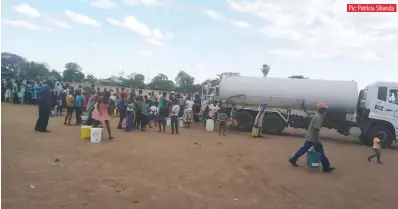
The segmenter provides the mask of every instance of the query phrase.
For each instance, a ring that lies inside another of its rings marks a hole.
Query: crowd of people
[[[153,91],[144,95],[142,90],[137,90],[120,88],[112,89],[101,88],[94,85],[81,87],[81,85],[75,88],[67,84],[51,82],[19,81],[7,79],[2,81],[2,100],[10,103],[31,104],[37,104],[39,107],[39,116],[35,128],[36,131],[43,132],[48,132],[47,127],[49,118],[53,116],[65,116],[64,125],[82,125],[83,124],[96,126],[103,125],[107,130],[109,139],[113,139],[111,130],[110,117],[120,117],[116,129],[124,129],[129,132],[136,128],[141,131],[145,131],[148,125],[152,129],[152,125],[157,126],[159,132],[166,132],[166,120],[170,117],[171,129],[172,134],[178,134],[178,129],[181,121],[188,129],[191,123],[195,122],[199,122],[199,113],[201,110],[201,103],[200,94],[196,94],[168,92],[159,92],[157,96]],[[206,105],[207,116],[214,117],[214,113],[218,107],[210,103]],[[85,111],[88,116],[82,116]],[[72,123],[74,117],[74,124]]]

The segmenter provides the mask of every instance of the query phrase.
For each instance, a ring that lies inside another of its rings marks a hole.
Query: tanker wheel
[[[285,123],[280,116],[279,116],[275,114],[268,114],[264,116],[263,123],[263,127],[262,132],[267,134],[271,134],[278,135],[282,133],[285,127]]]
[[[235,113],[235,120],[236,120],[238,124],[238,128],[242,131],[251,131],[251,129],[253,125],[253,116],[247,111],[240,111]]]

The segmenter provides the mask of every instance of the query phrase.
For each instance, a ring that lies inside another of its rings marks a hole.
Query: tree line
[[[150,83],[145,83],[145,76],[138,73],[132,73],[127,76],[113,76],[103,79],[97,78],[91,74],[85,74],[82,68],[78,63],[72,62],[67,62],[62,72],[55,69],[52,69],[45,63],[30,61],[23,57],[12,53],[4,52],[1,55],[1,74],[3,78],[11,78],[29,80],[51,80],[67,82],[84,82],[92,84],[108,85],[118,87],[132,88],[149,89],[167,91],[190,92],[200,92],[203,85],[205,85],[209,82],[218,83],[219,79],[210,80],[200,83],[196,83],[195,78],[183,70],[178,73],[174,80],[172,80],[164,74],[160,73],[151,79]]]

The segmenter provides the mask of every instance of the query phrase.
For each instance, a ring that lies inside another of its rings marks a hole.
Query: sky
[[[29,60],[47,63],[51,69],[62,71],[66,62],[76,62],[82,67],[85,74],[92,74],[100,78],[106,78],[123,72],[125,76],[134,72],[144,74],[149,80],[161,72],[173,80],[178,72],[183,70],[195,77],[196,82],[201,82],[223,72],[237,72],[245,76],[263,76],[260,69],[264,63],[272,66],[268,77],[287,77],[293,75],[302,75],[317,79],[342,80],[356,80],[360,88],[375,81],[398,81],[398,13],[347,13],[347,3],[397,3],[398,0],[321,0],[122,0],[2,0],[1,30],[2,52],[10,52],[23,56]]]

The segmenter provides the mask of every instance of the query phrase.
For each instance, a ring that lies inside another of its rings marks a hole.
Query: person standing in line
[[[377,159],[377,163],[382,164],[384,163],[380,161],[381,155],[381,149],[382,147],[381,142],[384,140],[385,136],[383,132],[377,132],[373,140],[373,148],[374,154],[368,157],[368,161],[371,162],[372,158],[376,157]]]
[[[217,115],[217,119],[219,122],[219,135],[223,134],[225,137],[226,133],[225,135],[226,130],[226,126],[229,119],[228,114],[226,112],[225,108],[221,107],[217,114],[219,115]]]
[[[76,124],[74,125],[81,125],[81,119],[83,106],[84,100],[84,96],[81,95],[81,91],[76,91],[76,96],[74,105],[76,113],[75,115],[76,117]]]
[[[146,125],[148,125],[150,114],[150,107],[148,103],[148,97],[146,94],[144,97],[144,101],[142,102],[141,109],[141,131],[145,131],[146,129],[145,130]]]
[[[6,101],[11,103],[12,99],[12,91],[13,87],[11,79],[8,78],[5,83],[6,90],[5,93],[5,99]]]
[[[71,121],[74,110],[74,102],[75,104],[74,97],[74,91],[71,91],[71,89],[66,97],[65,101],[67,108],[67,113],[65,117],[64,125],[71,125]]]
[[[117,109],[118,109],[119,117],[119,122],[117,128],[118,129],[123,129],[122,125],[123,123],[124,118],[125,120],[126,115],[127,101],[126,101],[124,92],[120,94],[120,99]]]
[[[161,132],[163,127],[163,132],[165,132],[166,122],[166,118],[168,117],[169,111],[168,107],[167,106],[168,102],[166,99],[166,92],[163,92],[163,95],[160,97],[159,98],[158,108],[157,109],[158,113],[157,120],[159,127],[158,133],[159,132]]]
[[[47,129],[48,124],[50,115],[51,115],[52,103],[52,84],[49,80],[41,89],[40,93],[40,97],[38,98],[39,116],[36,123],[35,128],[36,131],[41,132],[49,132]]]
[[[320,140],[319,133],[323,123],[324,118],[326,115],[327,110],[328,106],[324,103],[320,103],[316,105],[318,110],[316,113],[313,117],[309,125],[305,139],[307,139],[306,140],[303,146],[297,151],[295,155],[290,158],[289,157],[289,161],[293,166],[297,167],[297,160],[304,154],[312,147],[314,147],[315,151],[319,152],[321,155],[321,161],[323,169],[323,172],[330,172],[334,170],[335,170],[335,168],[330,166],[330,163],[324,152],[323,146]]]
[[[139,129],[141,125],[141,122],[142,118],[141,113],[143,102],[143,97],[141,96],[137,96],[135,100],[136,100],[135,105],[135,123],[134,127],[137,129]]]
[[[110,92],[106,91],[104,91],[102,96],[97,103],[97,104],[92,114],[92,118],[97,121],[102,122],[100,123],[105,124],[108,134],[109,140],[115,139],[112,137],[110,124],[109,120],[108,107],[110,100]]]
[[[134,110],[133,99],[131,96],[128,101],[127,107],[126,124],[125,131],[127,132],[131,132],[133,130],[134,116]]]
[[[188,96],[186,101],[185,103],[185,107],[183,119],[184,123],[188,129],[189,127],[190,129],[190,124],[192,123],[193,119],[193,110],[194,102],[192,101],[190,96]]]
[[[147,118],[147,125],[150,127],[148,128],[152,128],[151,121],[153,120],[153,116],[151,107],[154,105],[154,101],[151,99],[150,92],[148,96],[146,94],[144,97],[144,101],[148,106],[149,110],[150,108],[149,115]]]
[[[184,113],[184,111],[186,99],[183,95],[180,95],[179,104],[180,108],[179,117],[182,117]]]
[[[178,116],[180,111],[180,107],[177,101],[174,101],[174,105],[172,106],[171,115],[170,113],[171,120],[171,124],[172,134],[179,134],[179,121]]]

